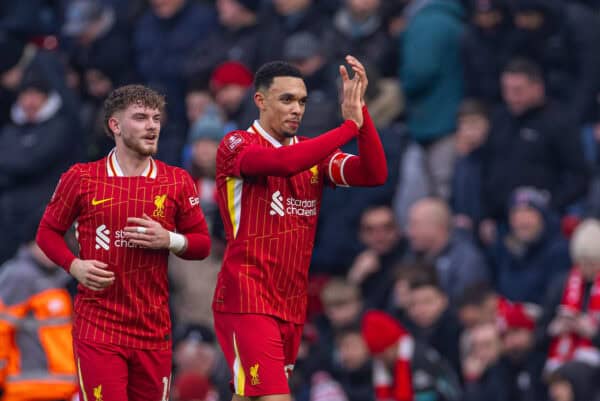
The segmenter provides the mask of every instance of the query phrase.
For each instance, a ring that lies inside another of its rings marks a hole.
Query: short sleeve
[[[250,145],[254,143],[250,133],[243,131],[233,131],[224,137],[219,146],[217,154],[217,175],[232,176],[241,178],[240,163],[245,149]]]
[[[44,213],[43,219],[49,223],[55,228],[62,231],[67,231],[80,212],[81,208],[80,204],[81,170],[76,164],[61,176],[49,203]]]
[[[185,171],[181,169],[182,182],[179,199],[179,207],[177,215],[176,224],[177,231],[185,233],[189,228],[201,223],[205,223],[205,218],[201,208],[197,189],[190,175]]]

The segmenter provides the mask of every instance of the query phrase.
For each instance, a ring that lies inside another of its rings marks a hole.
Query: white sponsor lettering
[[[107,228],[105,224],[101,224],[103,225],[98,226],[95,231],[96,233],[95,243],[96,242],[95,248],[98,249],[102,248],[103,249],[107,251],[109,250],[110,238],[109,239],[110,232]]]
[[[278,215],[283,217],[285,214],[301,216],[317,216],[317,200],[298,199],[291,197],[285,198],[285,207],[283,197],[279,191],[276,191],[271,198],[270,209],[270,216]]]
[[[189,200],[190,204],[192,207],[200,205],[200,201],[199,197],[195,197],[191,196],[193,197],[189,197]]]
[[[284,216],[283,203],[283,198],[279,190],[272,194],[270,206],[271,207],[270,214],[272,216],[276,214],[280,216]]]
[[[104,223],[96,228],[96,242],[95,249],[103,249],[107,251],[110,249],[111,241],[110,237],[111,233]],[[126,239],[124,230],[116,230],[114,234],[115,239],[112,245],[118,248],[126,247],[127,248],[135,248],[140,247],[131,240]]]

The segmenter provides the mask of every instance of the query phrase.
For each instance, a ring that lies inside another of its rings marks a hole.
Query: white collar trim
[[[280,142],[269,134],[260,124],[258,120],[255,120],[251,127],[248,130],[248,131],[257,133],[270,143],[277,148],[284,146]],[[290,140],[290,145],[295,144],[299,141],[296,135]]]
[[[107,173],[109,177],[125,177],[125,176],[118,162],[116,155],[116,148],[113,148],[110,152],[107,158],[106,165],[107,169]],[[151,157],[148,165],[140,175],[149,178],[155,179],[157,176],[157,170],[155,161]]]

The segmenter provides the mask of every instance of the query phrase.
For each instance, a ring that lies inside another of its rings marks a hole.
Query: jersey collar
[[[249,131],[260,135],[261,136],[275,147],[277,148],[283,146],[280,142],[269,134],[260,124],[258,120],[255,120],[254,122],[248,130]],[[295,144],[299,141],[296,135],[290,140],[290,145]]]
[[[107,173],[109,177],[125,177],[125,176],[119,164],[116,155],[116,151],[114,147],[110,152],[106,159]],[[145,169],[140,175],[141,176],[154,179],[157,177],[157,170],[155,161],[151,157],[148,165]]]

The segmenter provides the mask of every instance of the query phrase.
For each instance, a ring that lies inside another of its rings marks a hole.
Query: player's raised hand
[[[76,258],[72,263],[69,270],[71,275],[81,284],[85,287],[94,291],[99,291],[104,289],[113,284],[115,280],[114,272],[105,269],[109,266],[105,263],[95,260],[84,260]]]
[[[129,225],[124,228],[126,239],[134,244],[144,248],[155,249],[168,249],[170,242],[169,231],[162,227],[162,225],[144,213],[142,218],[134,217],[128,217],[127,221]]]
[[[363,107],[365,103],[364,99],[368,84],[368,79],[365,68],[361,62],[356,58],[350,55],[346,55],[346,60],[352,69],[359,77],[361,81],[361,104]]]
[[[351,120],[355,122],[359,128],[363,125],[362,105],[361,97],[362,89],[362,82],[359,74],[355,74],[352,79],[349,78],[349,74],[345,66],[340,66],[340,73],[342,80],[342,102],[341,109],[344,120]]]

